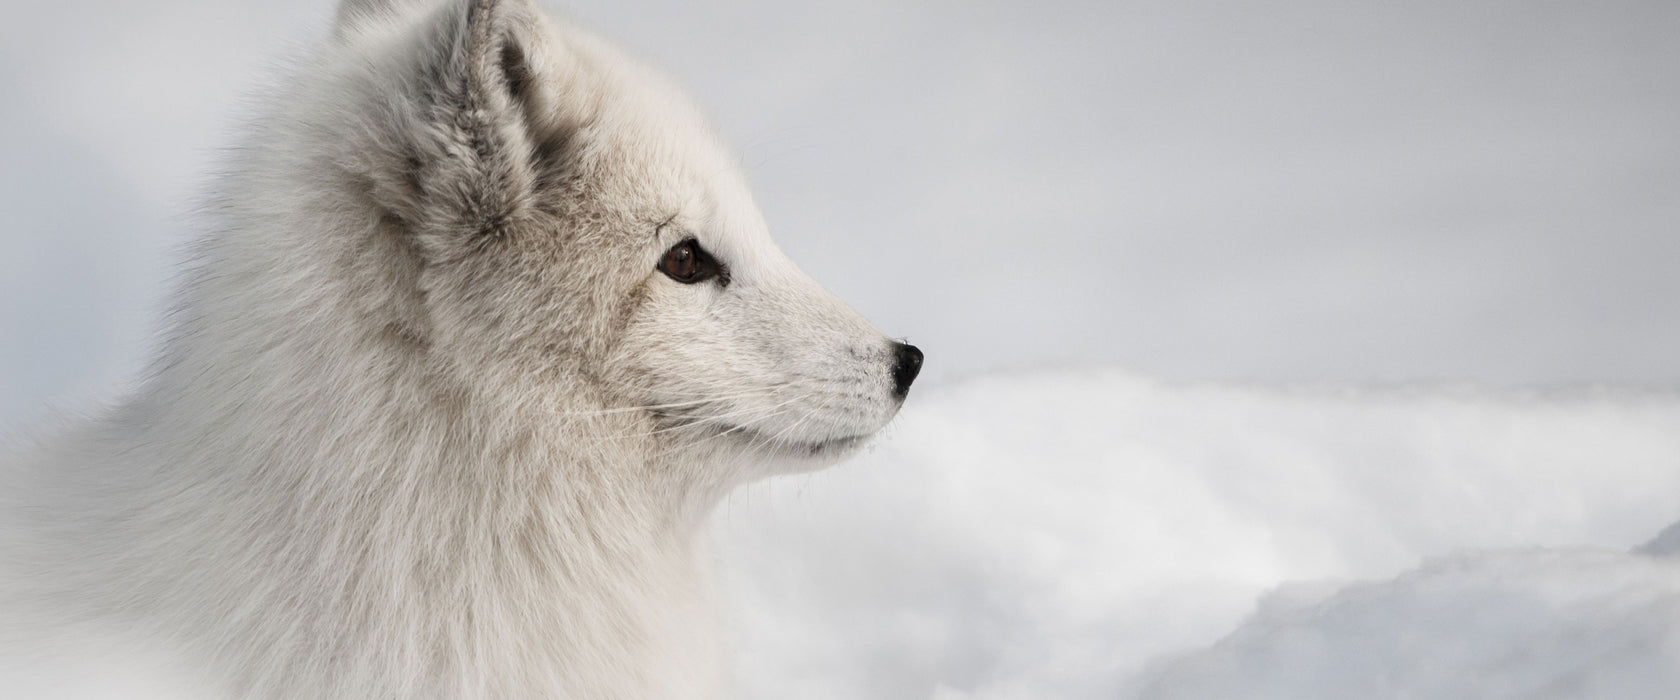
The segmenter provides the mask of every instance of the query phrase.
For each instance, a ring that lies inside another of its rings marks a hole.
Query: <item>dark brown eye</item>
[[[693,284],[718,277],[721,284],[728,284],[727,270],[699,245],[696,240],[691,238],[678,243],[666,252],[659,262],[658,269],[674,280],[686,284]]]

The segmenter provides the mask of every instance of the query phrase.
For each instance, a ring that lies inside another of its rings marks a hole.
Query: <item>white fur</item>
[[[549,20],[526,0],[411,2],[347,1],[330,43],[286,86],[254,130],[218,195],[218,223],[201,244],[165,350],[142,389],[104,417],[68,430],[3,465],[6,633],[14,643],[94,630],[173,656],[217,697],[683,698],[714,695],[721,686],[702,574],[693,551],[696,524],[733,485],[781,470],[813,468],[844,455],[895,415],[893,343],[800,272],[773,244],[736,163],[673,86],[596,38]],[[689,236],[729,267],[729,283],[680,284],[655,269],[666,250]]]

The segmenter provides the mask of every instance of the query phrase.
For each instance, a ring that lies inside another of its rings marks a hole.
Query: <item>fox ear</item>
[[[525,120],[530,128],[546,127],[552,114],[553,77],[542,67],[550,52],[544,31],[545,18],[531,0],[462,0],[466,6],[465,35],[458,49],[467,61],[465,80],[468,107],[487,111],[492,116]]]
[[[396,157],[384,159],[374,176],[376,203],[419,238],[423,249],[449,257],[507,232],[530,214],[540,182],[557,167],[557,155],[567,140],[556,111],[551,48],[545,19],[530,0],[448,0],[417,22],[397,59],[396,83],[378,91],[389,101],[373,115],[372,131],[386,134],[384,151]],[[341,7],[341,13],[379,12],[393,0],[351,0]]]

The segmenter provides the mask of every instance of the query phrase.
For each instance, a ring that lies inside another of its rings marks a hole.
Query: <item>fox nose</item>
[[[896,363],[893,370],[894,390],[894,396],[898,398],[905,398],[910,386],[920,371],[923,360],[923,354],[917,347],[904,343],[895,343]]]

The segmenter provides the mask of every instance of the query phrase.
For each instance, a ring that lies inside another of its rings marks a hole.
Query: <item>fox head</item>
[[[363,323],[387,342],[426,356],[428,371],[527,397],[528,401],[642,415],[665,449],[761,458],[798,467],[842,455],[884,426],[897,411],[923,359],[915,347],[891,340],[800,271],[773,243],[736,159],[722,146],[693,105],[659,75],[584,32],[549,20],[530,0],[347,1],[340,11],[324,83],[303,90],[316,108],[297,111],[315,142],[326,144],[310,165],[343,187],[328,216],[370,233],[350,247],[342,266],[356,276]],[[554,402],[553,391],[575,395]]]

